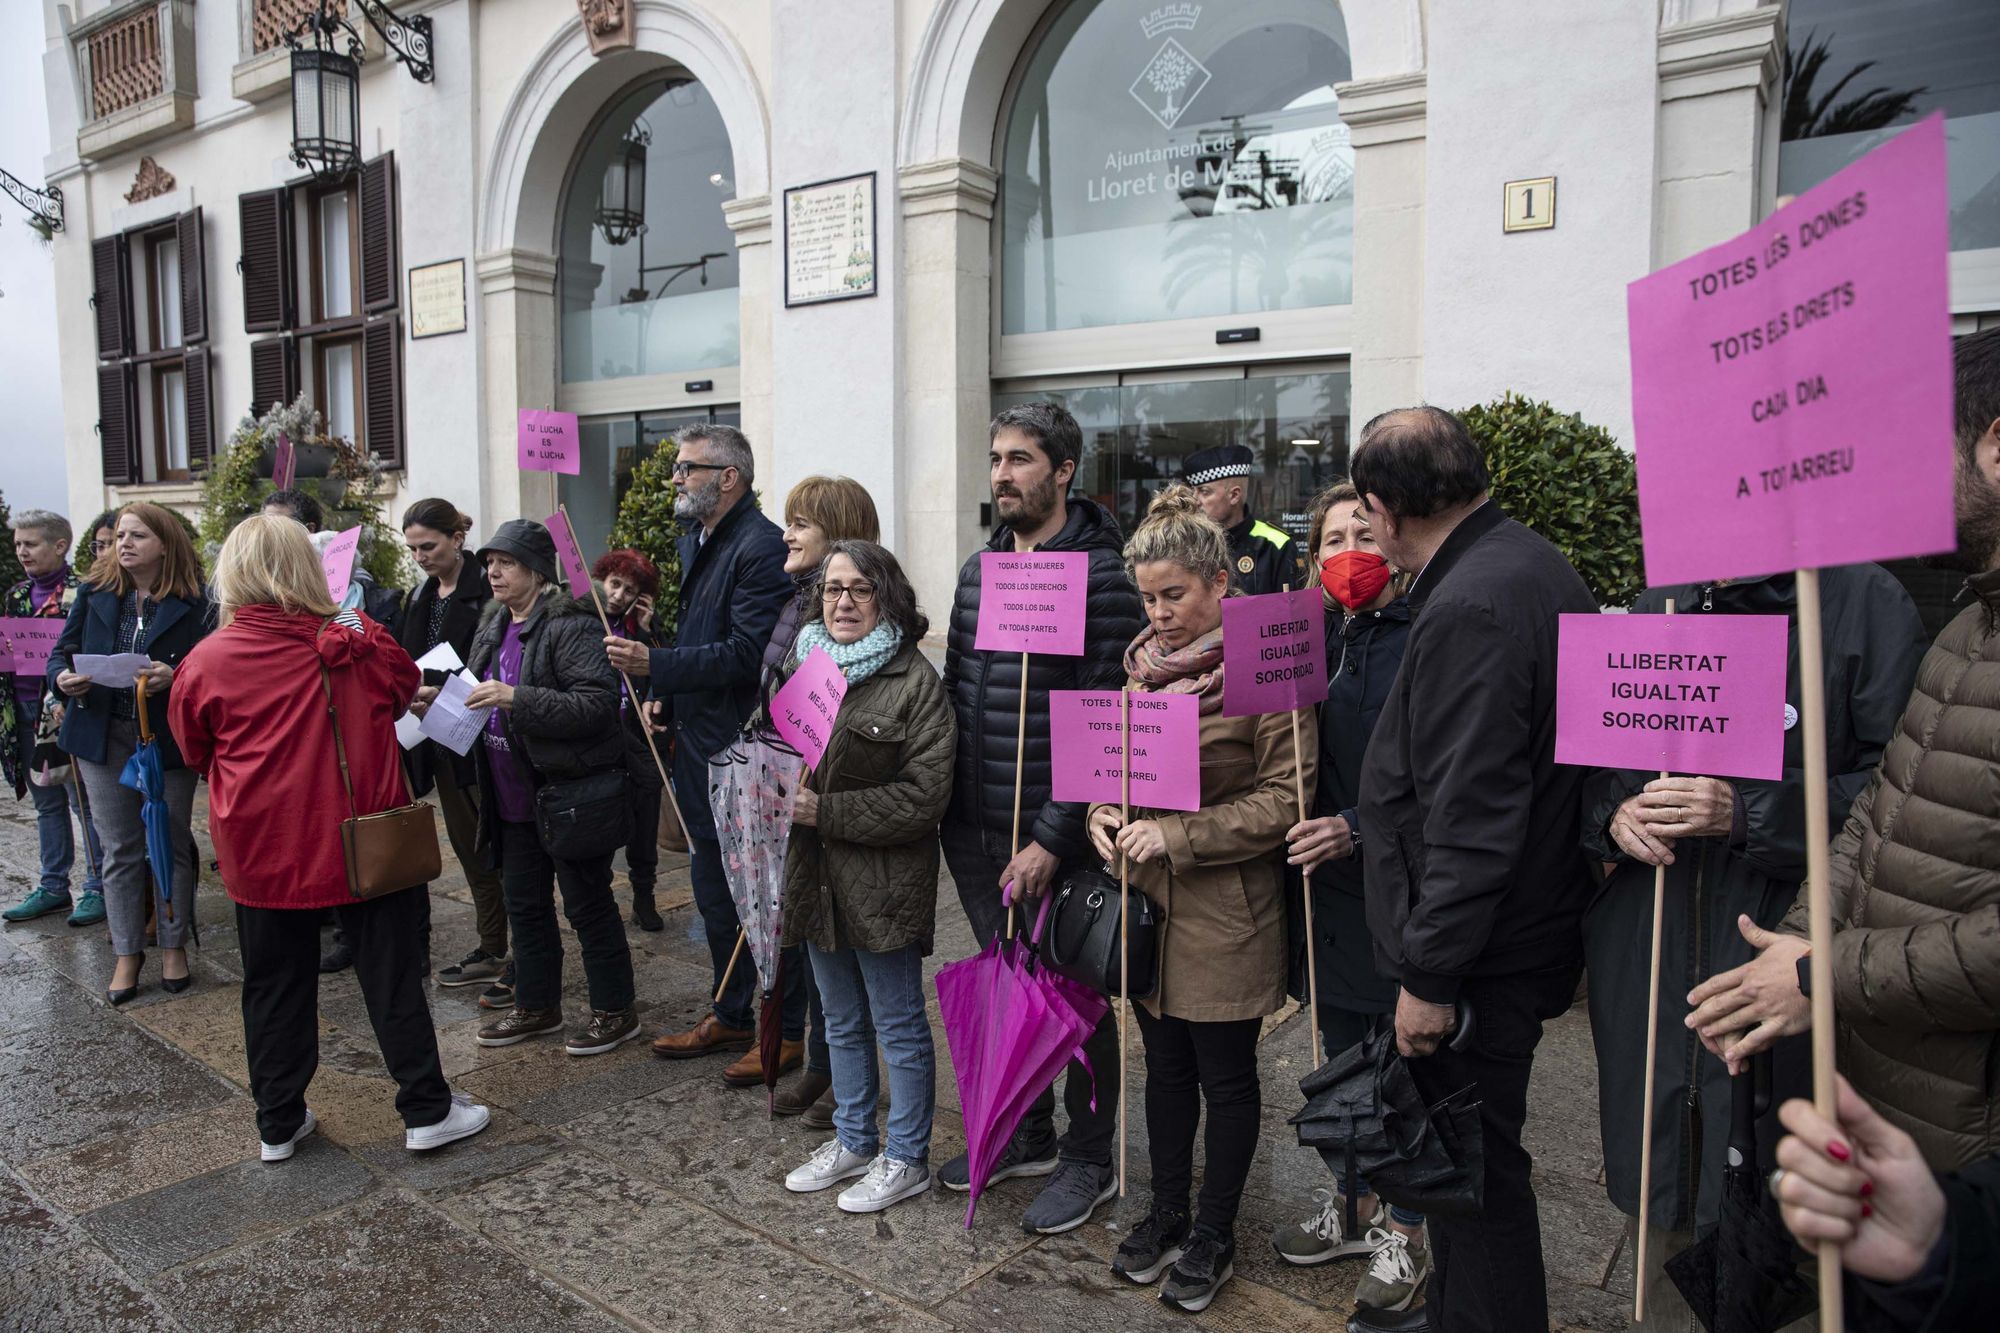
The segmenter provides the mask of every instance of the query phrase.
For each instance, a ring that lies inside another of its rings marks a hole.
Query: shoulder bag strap
[[[332,696],[328,669],[323,659],[319,663],[319,673],[330,716],[340,776],[350,809],[351,816],[358,819],[358,809],[352,789],[349,767],[339,723],[337,709]],[[321,626],[322,633],[331,621],[330,617]]]

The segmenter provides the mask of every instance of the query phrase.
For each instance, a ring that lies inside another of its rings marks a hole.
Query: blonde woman
[[[355,610],[336,611],[307,532],[289,518],[261,515],[241,522],[221,547],[214,580],[224,625],[187,658],[171,700],[170,717],[188,763],[209,779],[211,831],[225,887],[234,903],[244,976],[242,998],[247,1058],[264,1162],[286,1160],[316,1125],[304,1096],[317,1064],[318,916],[333,907],[355,954],[355,972],[384,1061],[395,1081],[408,1150],[426,1150],[475,1134],[488,1124],[487,1109],[453,1096],[444,1078],[423,985],[422,938],[428,887],[422,884],[364,901],[350,895],[339,827],[350,811],[364,815],[409,804],[393,723],[420,683],[414,662],[388,631]],[[349,772],[343,784],[336,747],[334,708]]]
[[[1301,776],[1310,795],[1316,764],[1317,719],[1301,716],[1296,746],[1289,713],[1228,717],[1223,714],[1222,600],[1229,594],[1231,563],[1225,533],[1202,513],[1193,492],[1177,485],[1157,496],[1124,552],[1149,622],[1125,654],[1129,687],[1136,692],[1192,695],[1200,701],[1201,808],[1190,813],[1133,809],[1128,822],[1117,805],[1093,806],[1087,820],[1093,846],[1109,864],[1122,852],[1130,860],[1133,885],[1150,896],[1162,911],[1158,988],[1137,1010],[1147,1066],[1146,1107],[1153,1192],[1150,1214],[1133,1229],[1115,1256],[1112,1271],[1141,1284],[1166,1275],[1160,1299],[1184,1312],[1201,1312],[1233,1274],[1235,1218],[1259,1134],[1260,1093],[1255,1052],[1262,1019],[1285,1002],[1284,842],[1297,817],[1295,783]],[[1189,1214],[1194,1137],[1205,1113],[1205,1173],[1195,1216]]]

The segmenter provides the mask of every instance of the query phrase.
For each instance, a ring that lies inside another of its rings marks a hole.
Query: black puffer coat
[[[1068,520],[1056,536],[1036,550],[1089,552],[1086,651],[1082,657],[1035,655],[1029,661],[1026,745],[1021,751],[1022,844],[1033,841],[1065,861],[1089,854],[1084,804],[1051,800],[1049,690],[1120,689],[1126,682],[1122,656],[1142,626],[1141,600],[1124,567],[1122,533],[1114,516],[1092,500],[1073,497],[1068,500]],[[1008,836],[1012,827],[1021,654],[975,650],[982,552],[976,552],[962,565],[948,629],[944,685],[955,711],[958,729],[952,801],[946,821]],[[1014,550],[1012,530],[1002,525],[984,549],[1001,553]]]
[[[526,760],[538,783],[625,768],[627,739],[619,718],[619,678],[604,650],[602,628],[590,603],[552,583],[523,623],[521,672],[511,711],[505,714],[511,742]],[[483,679],[505,635],[510,612],[495,600],[483,615],[466,664],[474,676]],[[479,846],[489,847],[497,827],[497,811],[483,743],[475,743],[481,790]]]
[[[440,642],[449,643],[462,661],[467,661],[483,613],[493,600],[482,561],[467,554],[452,593],[447,595]],[[404,752],[404,763],[414,796],[420,796],[433,789],[437,764],[450,762],[459,788],[471,787],[477,780],[476,761],[471,755],[461,757],[429,740]],[[428,577],[411,594],[394,630],[400,645],[416,660],[436,645],[429,634],[432,609],[437,600],[439,583],[435,577]],[[423,683],[430,686],[440,685],[446,673],[426,670]]]
[[[1749,961],[1754,952],[1737,927],[1740,913],[1775,930],[1805,876],[1803,728],[1795,725],[1784,732],[1784,774],[1778,781],[1732,778],[1741,817],[1731,836],[1683,840],[1667,870],[1656,1074],[1652,1222],[1677,1231],[1711,1226],[1718,1215],[1731,1103],[1728,1071],[1684,1024],[1687,993],[1703,980]],[[1598,1057],[1599,1103],[1608,1195],[1627,1216],[1637,1216],[1653,868],[1627,857],[1607,832],[1618,807],[1659,775],[1655,772],[1595,770],[1584,784],[1583,843],[1593,858],[1614,866],[1585,915],[1584,932],[1591,1016]],[[1838,828],[1893,735],[1922,653],[1922,626],[1913,603],[1896,580],[1876,565],[1829,568],[1822,572],[1830,819]],[[1682,614],[1796,614],[1795,576],[1786,574],[1738,584],[1652,589],[1636,601],[1634,612],[1659,613],[1670,596]],[[1789,1096],[1810,1096],[1810,1047],[1802,1037],[1782,1041],[1773,1049],[1775,1097],[1757,1135],[1767,1168],[1781,1131],[1775,1107]],[[1796,623],[1788,638],[1787,697],[1792,719],[1800,705]]]

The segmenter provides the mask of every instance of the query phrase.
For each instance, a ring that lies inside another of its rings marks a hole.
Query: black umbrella
[[[1349,1181],[1362,1175],[1381,1199],[1412,1211],[1444,1215],[1476,1213],[1483,1204],[1483,1150],[1477,1085],[1457,1090],[1435,1103],[1427,1103],[1395,1045],[1394,1031],[1388,1026],[1321,1066],[1299,1084],[1308,1104],[1291,1119],[1302,1146],[1315,1148],[1334,1171]],[[1471,1014],[1461,1005],[1452,1047],[1460,1050],[1471,1039]],[[1348,1199],[1350,1231],[1358,1230],[1354,1199]]]
[[[1731,1124],[1718,1223],[1695,1244],[1666,1262],[1666,1271],[1708,1333],[1771,1333],[1813,1311],[1817,1305],[1817,1285],[1799,1268],[1800,1252],[1784,1225],[1758,1163],[1756,1122],[1770,1105],[1772,1073],[1770,1052],[1753,1055],[1748,1071],[1731,1079]]]

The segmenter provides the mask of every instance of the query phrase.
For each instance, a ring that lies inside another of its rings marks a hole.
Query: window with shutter
[[[184,360],[185,436],[187,457],[190,467],[198,468],[206,465],[213,449],[213,421],[210,354],[206,344],[188,347]]]
[[[251,393],[250,415],[254,418],[261,416],[274,405],[289,404],[298,394],[298,369],[296,345],[290,338],[278,337],[256,341],[250,345]]]
[[[98,371],[99,432],[105,485],[130,485],[140,477],[139,446],[137,435],[137,400],[135,371],[128,363],[101,364]]]
[[[401,373],[401,318],[391,317],[369,322],[363,333],[363,393],[364,409],[363,442],[369,453],[388,469],[404,467],[403,412]]]
[[[176,227],[176,241],[178,248],[182,340],[187,343],[206,342],[209,336],[203,215],[200,207],[179,215]]]
[[[362,164],[360,171],[360,201],[362,296],[364,313],[374,315],[397,306],[399,293],[398,217],[394,152],[387,153]]]
[[[281,188],[239,196],[239,225],[242,249],[239,261],[244,297],[244,327],[246,332],[275,332],[292,327],[296,311],[291,218],[291,190]]]
[[[130,304],[130,275],[127,238],[122,234],[96,240],[92,244],[93,296],[99,360],[112,360],[130,355],[132,347],[132,324]]]

